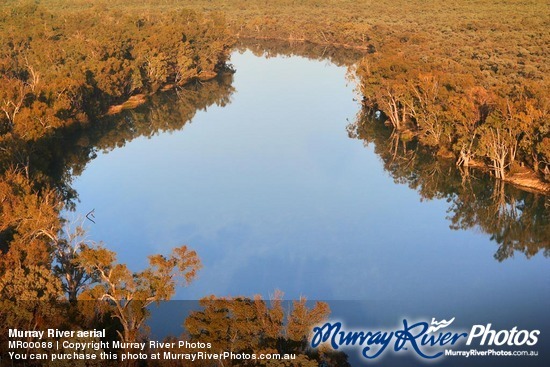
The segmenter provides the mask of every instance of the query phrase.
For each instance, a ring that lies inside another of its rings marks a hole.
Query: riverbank
[[[216,72],[203,73],[197,77],[192,78],[185,83],[181,85],[173,83],[168,83],[164,85],[156,91],[148,94],[144,93],[141,93],[130,96],[127,100],[120,104],[110,106],[104,116],[110,116],[118,114],[125,110],[129,110],[137,108],[147,102],[148,97],[160,92],[165,92],[180,87],[185,87],[191,84],[195,81],[201,82],[207,82],[221,76],[226,73],[231,73],[233,72],[229,67],[225,66],[222,70],[216,73]]]
[[[132,96],[122,104],[110,106],[108,110],[105,115],[109,116],[117,114],[124,110],[133,109],[145,103],[147,99],[146,98],[147,94],[138,94]]]
[[[550,183],[543,180],[537,176],[535,172],[524,167],[523,167],[520,172],[513,173],[504,179],[504,181],[512,184],[521,188],[525,190],[544,194],[550,196]]]

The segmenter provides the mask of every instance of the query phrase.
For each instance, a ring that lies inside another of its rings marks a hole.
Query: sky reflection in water
[[[191,287],[177,290],[176,299],[197,299],[207,295],[268,295],[276,289],[283,290],[287,299],[306,295],[309,299],[370,300],[377,304],[406,302],[408,309],[449,309],[493,313],[513,310],[543,314],[549,306],[550,277],[547,261],[540,253],[528,260],[522,254],[500,263],[492,258],[497,247],[488,235],[471,231],[452,231],[445,217],[448,204],[443,200],[420,202],[418,194],[404,185],[396,185],[383,168],[372,148],[348,137],[346,125],[355,119],[359,106],[354,100],[353,85],[346,85],[345,68],[297,57],[262,59],[247,52],[232,56],[236,71],[231,105],[201,111],[183,130],[154,137],[135,139],[123,148],[98,156],[73,183],[81,199],[78,211],[83,214],[95,207],[96,224],[90,225],[91,238],[102,241],[134,269],[145,267],[147,254],[166,253],[174,246],[187,244],[198,252],[205,266]]]

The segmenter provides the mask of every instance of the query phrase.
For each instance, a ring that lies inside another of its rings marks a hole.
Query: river
[[[542,319],[547,327],[550,305],[550,269],[548,265],[548,219],[547,198],[505,188],[502,208],[519,207],[519,217],[528,211],[527,203],[538,208],[532,219],[533,226],[524,230],[531,245],[514,242],[514,249],[503,249],[498,236],[514,225],[505,223],[491,232],[488,223],[465,225],[465,229],[452,228],[458,210],[461,224],[471,203],[460,196],[458,188],[435,195],[426,194],[427,180],[420,183],[387,168],[391,166],[380,152],[381,145],[349,133],[349,125],[355,123],[360,109],[352,84],[346,81],[346,68],[322,61],[295,56],[260,57],[247,51],[231,55],[236,72],[224,102],[204,107],[178,129],[162,129],[123,141],[119,148],[101,150],[72,183],[80,197],[76,212],[84,214],[93,209],[96,223],[88,223],[90,237],[118,253],[118,259],[137,271],[146,266],[146,255],[169,252],[175,246],[186,244],[198,253],[205,267],[190,287],[177,289],[176,300],[195,300],[210,294],[229,296],[262,294],[265,298],[280,288],[290,300],[303,295],[312,300],[330,300],[334,315],[360,326],[399,325],[403,317],[449,319],[453,317],[474,322],[539,328]],[[162,105],[163,111],[182,110],[176,97]],[[475,178],[474,186],[493,187],[495,181]],[[148,104],[133,112],[147,114]],[[127,119],[132,115],[122,114],[114,119]],[[499,189],[491,189],[491,199]],[[520,222],[516,217],[510,223]]]

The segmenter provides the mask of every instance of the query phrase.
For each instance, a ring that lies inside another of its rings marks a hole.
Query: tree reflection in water
[[[78,194],[71,187],[72,180],[84,171],[87,164],[101,152],[107,152],[124,146],[136,138],[143,137],[149,138],[164,132],[171,132],[183,129],[186,124],[190,122],[198,111],[205,110],[212,105],[225,106],[231,102],[233,91],[233,71],[229,70],[210,82],[197,82],[184,87],[150,96],[148,102],[132,110],[125,110],[118,114],[104,117],[77,127],[72,127],[67,131],[59,131],[55,135],[34,144],[32,150],[24,153],[30,157],[31,165],[36,172],[35,176],[39,176],[51,186],[55,186],[62,195],[68,208],[73,208]]]
[[[515,252],[522,252],[528,259],[541,251],[546,258],[550,255],[550,198],[542,194],[527,192],[516,188],[475,169],[459,171],[451,160],[438,157],[416,143],[414,137],[410,134],[393,131],[377,120],[362,111],[355,122],[348,125],[349,137],[363,140],[365,145],[373,144],[375,153],[381,158],[385,170],[389,173],[396,183],[405,184],[419,193],[421,200],[444,199],[449,203],[447,218],[450,222],[450,228],[456,230],[477,229],[491,235],[491,239],[499,245],[493,257],[500,262],[514,256]]]

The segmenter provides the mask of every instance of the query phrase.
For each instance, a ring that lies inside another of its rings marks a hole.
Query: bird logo
[[[454,317],[448,321],[444,319],[438,322],[435,318],[432,318],[431,324],[432,325],[428,328],[427,333],[435,332],[441,329],[448,327],[455,319],[455,317]]]

